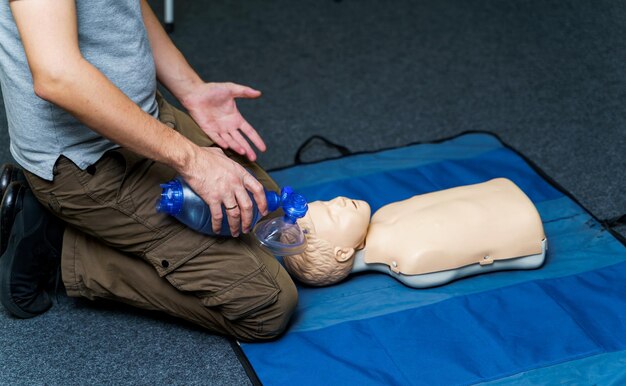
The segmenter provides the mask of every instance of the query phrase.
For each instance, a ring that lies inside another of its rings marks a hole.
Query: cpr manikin
[[[370,207],[366,202],[339,197],[330,201],[317,201],[310,204],[307,215],[297,221],[307,238],[307,249],[303,254],[284,257],[284,263],[289,272],[304,283],[317,286],[333,284],[345,278],[349,273],[370,270],[386,272],[408,286],[419,288],[441,285],[461,277],[499,270],[536,268],[544,264],[547,242],[538,212],[527,196],[510,180],[499,178],[487,182],[420,195],[382,207],[370,218]]]

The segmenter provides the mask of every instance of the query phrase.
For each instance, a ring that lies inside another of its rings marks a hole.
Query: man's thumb
[[[241,85],[236,84],[232,84],[233,90],[237,97],[250,98],[257,98],[261,96],[261,91],[253,89],[253,88]]]

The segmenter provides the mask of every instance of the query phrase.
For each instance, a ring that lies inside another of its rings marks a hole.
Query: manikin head
[[[299,255],[285,257],[284,262],[289,272],[303,282],[312,285],[321,286],[335,283],[345,278],[351,271],[353,264],[353,257],[356,251],[364,247],[365,239],[370,220],[370,208],[366,201],[353,200],[343,197],[338,197],[330,201],[316,201],[309,204],[309,208],[306,216],[297,222],[307,237],[307,248],[305,252]]]

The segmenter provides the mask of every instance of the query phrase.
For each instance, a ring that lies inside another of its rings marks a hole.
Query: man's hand
[[[245,234],[250,231],[253,217],[253,205],[248,190],[252,193],[257,205],[259,212],[263,215],[267,214],[267,204],[263,187],[260,182],[249,173],[239,164],[227,157],[221,149],[214,147],[197,147],[194,156],[181,172],[182,176],[190,186],[209,206],[212,218],[212,225],[214,232],[219,233],[223,217],[221,205],[225,207],[231,234],[236,238],[239,234],[241,228]]]
[[[266,145],[257,132],[243,117],[238,110],[234,98],[258,98],[262,93],[249,87],[231,83],[202,83],[193,87],[188,94],[183,97],[181,101],[192,117],[215,143],[224,149],[230,148],[241,155],[245,154],[250,161],[256,161],[256,155],[245,137],[249,140],[263,153],[266,149]]]
[[[154,14],[146,0],[141,0],[142,12],[155,61],[158,79],[183,105],[199,125],[215,143],[224,149],[230,148],[241,155],[246,155],[249,160],[256,161],[256,155],[247,140],[251,141],[262,153],[266,150],[266,145],[256,131],[240,114],[235,103],[235,98],[258,98],[262,93],[251,88],[231,83],[205,83],[191,67],[163,29],[158,19]]]

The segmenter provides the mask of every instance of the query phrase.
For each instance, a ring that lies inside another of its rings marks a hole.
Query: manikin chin
[[[419,288],[441,285],[462,277],[501,270],[537,268],[543,264],[547,248],[547,242],[538,212],[528,197],[510,180],[499,178],[487,182],[420,195],[382,207],[370,218],[370,207],[366,202],[339,197],[329,201],[317,201],[310,204],[308,214],[298,221],[307,238],[307,249],[303,254],[285,257],[284,262],[289,272],[303,282],[311,285],[322,286],[339,282],[352,272],[372,270],[389,274],[408,286]]]

